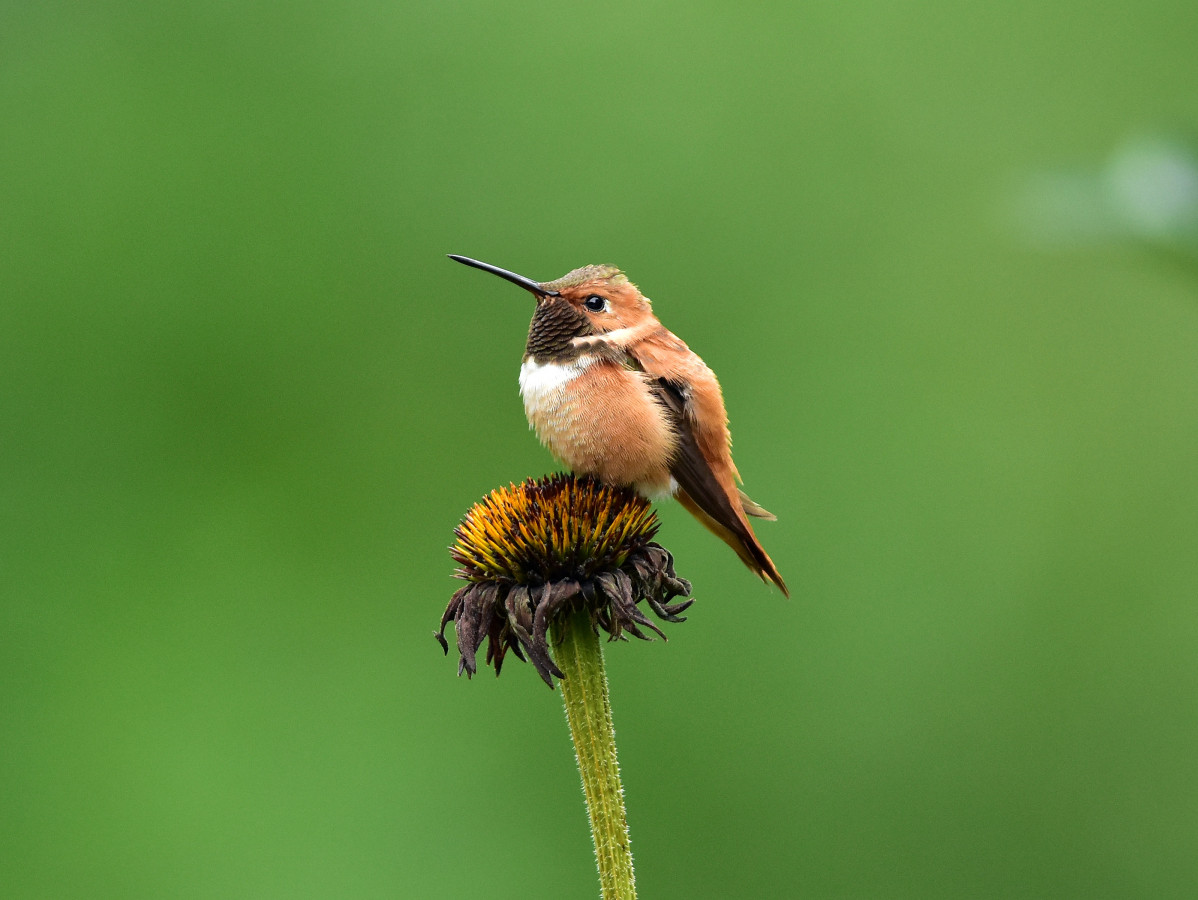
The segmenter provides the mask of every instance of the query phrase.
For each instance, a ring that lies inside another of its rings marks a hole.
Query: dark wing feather
[[[736,506],[699,449],[690,417],[687,415],[688,397],[684,386],[665,378],[657,378],[650,382],[651,390],[670,416],[678,438],[678,445],[669,471],[679,486],[678,500],[713,532],[732,547],[745,564],[763,578],[773,582],[789,597],[787,586],[770,558],[757,540],[744,514],[773,517],[738,490]]]
[[[699,449],[690,420],[686,413],[687,398],[683,386],[663,378],[657,378],[651,384],[651,390],[668,411],[678,437],[678,446],[671,468],[671,473],[679,485],[704,512],[717,522],[737,534],[744,533],[743,525],[727,494]]]

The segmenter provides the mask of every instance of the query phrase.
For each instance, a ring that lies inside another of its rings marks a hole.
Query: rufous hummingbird
[[[790,595],[781,575],[753,532],[748,516],[776,519],[738,488],[740,477],[731,457],[731,440],[720,386],[713,372],[686,344],[657,321],[649,300],[617,267],[594,264],[574,270],[555,281],[542,283],[478,260],[450,254],[455,261],[495,274],[531,292],[537,298],[518,381],[528,421],[544,445],[576,474],[592,474],[607,484],[630,487],[652,500],[672,494],[707,528],[727,543],[752,571]]]

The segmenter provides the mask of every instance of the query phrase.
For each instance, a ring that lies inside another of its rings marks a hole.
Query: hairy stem
[[[603,900],[633,900],[636,896],[634,872],[615,742],[608,688],[599,638],[592,628],[588,612],[575,612],[560,620],[554,627],[556,663],[566,677],[559,681],[582,781],[594,842]]]

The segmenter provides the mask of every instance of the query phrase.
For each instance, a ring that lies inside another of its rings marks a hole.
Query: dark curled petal
[[[549,622],[572,600],[579,594],[578,583],[572,580],[565,580],[544,585],[534,616],[534,629],[533,633],[534,643],[541,645],[546,645]]]
[[[669,551],[654,542],[646,546],[646,552],[661,574],[661,584],[666,590],[666,599],[672,596],[688,596],[692,589],[689,581],[680,578],[675,574],[673,556]]]
[[[533,627],[534,616],[533,611],[529,598],[529,588],[519,584],[509,591],[505,600],[505,607],[509,623],[521,641],[527,647],[525,637],[529,635]]]
[[[462,606],[464,596],[472,586],[467,585],[457,591],[452,597],[443,615],[438,632],[434,632],[434,636],[442,646],[444,653],[448,655],[448,644],[444,636],[444,630],[448,623],[456,618]]]
[[[573,596],[563,591],[556,591],[554,585],[547,583],[542,587],[534,615],[534,625],[532,645],[530,652],[530,658],[538,672],[550,687],[554,687],[550,676],[561,678],[565,677],[549,656],[547,638],[548,625],[551,617]],[[531,596],[535,589],[530,589]]]
[[[672,576],[667,575],[662,578],[662,592],[667,598],[675,596],[688,596],[691,592],[692,588],[689,581]]]
[[[477,585],[471,585],[464,597],[464,601],[455,619],[455,629],[460,657],[459,662],[459,676],[465,669],[471,676],[476,670],[474,655],[481,637],[475,634],[478,629],[478,607],[473,601]]]
[[[553,677],[564,678],[565,676],[548,655],[547,645],[535,645],[529,652],[529,659],[548,687],[553,688]]]
[[[618,593],[609,572],[603,572],[583,583],[583,594],[589,607],[602,628],[608,632],[611,640],[627,640],[623,636],[625,625],[624,620],[613,603],[610,594]]]
[[[532,637],[534,645],[540,646],[547,643],[547,633],[548,625],[547,614],[553,592],[551,583],[547,583],[538,588],[530,588],[529,593],[533,608],[533,622]]]
[[[643,553],[656,571],[674,577],[673,558],[669,551],[655,543],[649,543],[644,549]]]
[[[599,629],[608,632],[613,640],[620,638],[610,614],[610,610],[608,605],[602,605],[597,608],[593,605],[588,604],[592,612],[592,621],[597,633]]]
[[[672,605],[664,605],[652,596],[648,596],[646,599],[651,608],[661,619],[674,623],[680,623],[686,621],[686,618],[678,615],[678,613],[684,610],[692,604],[694,600],[689,600],[684,603]]]
[[[506,635],[506,640],[507,646],[516,657],[523,662],[528,662],[522,651],[518,640],[514,633],[509,629]]]
[[[488,636],[487,650],[485,660],[485,664],[495,667],[497,673],[502,665],[502,657],[505,650],[498,651],[498,659],[496,659],[497,649],[497,644]]]
[[[491,584],[476,584],[471,587],[463,597],[462,609],[457,618],[456,625],[458,644],[461,660],[470,678],[477,670],[476,654],[483,637],[489,633],[498,591],[498,586]]]
[[[653,622],[644,615],[636,605],[638,598],[634,583],[627,573],[620,568],[610,573],[615,584],[616,594],[612,599],[626,616],[633,621],[653,628]]]
[[[533,589],[519,584],[509,592],[506,604],[509,624],[527,655],[527,660],[531,662],[545,682],[552,688],[552,677],[565,677],[549,656],[547,642],[543,634],[539,640],[532,633],[535,629],[535,612],[533,602]]]
[[[654,542],[650,542],[643,547],[637,555],[640,558],[646,560],[653,569],[658,570],[663,569],[668,560],[668,552],[658,544]]]
[[[648,598],[657,596],[659,588],[661,573],[653,564],[651,560],[642,550],[630,557],[629,562],[632,566],[634,578],[638,595]]]
[[[622,628],[641,640],[651,640],[648,636],[641,632],[638,626],[644,625],[664,638],[664,634],[636,607],[636,599],[633,593],[631,580],[626,573],[621,570],[608,571],[596,577],[597,586],[602,590],[609,600],[614,618]]]
[[[501,670],[504,656],[507,650],[507,645],[504,631],[507,626],[506,620],[503,616],[492,614],[488,634],[486,663],[493,666],[497,677]]]
[[[479,585],[476,595],[479,606],[479,626],[475,636],[476,648],[480,645],[484,636],[489,637],[493,631],[495,623],[503,624],[503,618],[498,608],[501,590],[500,585],[490,584]]]
[[[593,623],[598,622],[599,626],[614,636],[618,636],[615,625],[611,620],[609,613],[603,602],[603,598],[597,589],[593,578],[586,578],[578,581],[579,593],[586,608],[591,610]]]

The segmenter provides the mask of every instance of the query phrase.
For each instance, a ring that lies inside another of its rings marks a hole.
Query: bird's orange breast
[[[642,373],[601,358],[584,356],[565,362],[538,362],[532,358],[526,359],[520,372],[520,387],[528,420],[542,442],[575,473],[595,475],[607,483],[633,487],[645,494],[654,495],[671,492],[669,466],[677,440],[660,405],[652,396]]]

